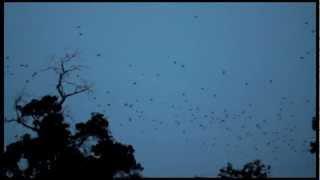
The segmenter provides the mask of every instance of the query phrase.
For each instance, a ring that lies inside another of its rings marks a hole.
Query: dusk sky
[[[13,100],[22,93],[27,101],[48,94],[56,94],[55,85],[57,81],[57,75],[50,71],[40,71],[54,63],[54,57],[62,57],[77,50],[80,54],[74,63],[87,66],[79,75],[93,86],[92,94],[82,94],[69,98],[66,104],[67,121],[72,124],[88,120],[91,112],[102,112],[108,117],[112,134],[120,142],[134,145],[136,160],[144,166],[143,176],[148,177],[171,177],[216,176],[220,169],[230,162],[236,167],[241,167],[247,162],[258,159],[271,166],[271,176],[282,177],[314,177],[316,173],[316,156],[309,152],[309,144],[315,134],[311,127],[312,119],[315,114],[316,94],[315,3],[65,3],[5,3],[4,49],[5,57],[5,117],[14,118]],[[5,139],[7,144],[16,141],[15,135],[20,135],[24,132],[22,126],[10,123],[5,125]]]

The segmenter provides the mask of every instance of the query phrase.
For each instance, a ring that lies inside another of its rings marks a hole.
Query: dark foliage
[[[227,167],[222,168],[219,173],[218,176],[222,178],[235,178],[233,179],[240,178],[248,179],[259,178],[267,178],[267,177],[270,172],[270,166],[267,166],[263,164],[260,160],[255,160],[244,165],[242,169],[238,169],[240,170],[234,168],[230,162],[229,164],[228,162]]]
[[[316,141],[312,141],[311,143],[310,141],[310,151],[312,154],[317,152],[318,147]],[[312,123],[312,127],[313,131],[316,131],[318,127],[318,123],[319,123],[316,119],[316,117],[313,117]]]
[[[76,130],[73,134],[69,129],[69,124],[66,123],[62,110],[62,105],[58,100],[59,98],[55,96],[45,96],[39,100],[35,99],[24,105],[17,105],[16,108],[20,115],[16,121],[35,132],[35,138],[28,134],[23,135],[20,140],[7,146],[6,150],[0,157],[0,179],[21,179],[26,180],[33,179],[37,180],[52,179],[66,179],[64,178],[78,179],[82,178],[89,179],[111,179],[116,176],[118,177],[141,178],[140,174],[143,169],[141,165],[135,161],[133,146],[119,143],[112,136],[108,129],[109,125],[108,121],[103,114],[97,113],[92,113],[91,118],[86,122],[76,124]],[[21,168],[18,163],[24,159],[24,164],[25,168]],[[91,146],[88,142],[93,142],[92,138],[97,142]]]

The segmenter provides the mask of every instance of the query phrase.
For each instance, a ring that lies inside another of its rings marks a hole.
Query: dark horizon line
[[[214,1],[210,0],[203,0],[195,1],[191,0],[177,1],[157,0],[159,1],[130,1],[126,0],[110,1],[101,0],[87,1],[82,0],[72,1],[65,1],[61,0],[55,1],[50,1],[46,0],[40,1],[22,0],[5,0],[4,3],[16,2],[20,3],[18,2],[25,3],[23,2],[30,3],[130,3],[134,2],[139,3],[163,3],[161,2],[168,3],[186,3],[184,2],[191,3],[309,3],[314,3],[318,4],[318,0],[279,0],[281,1],[273,0],[218,0]]]
[[[142,179],[193,179],[197,178],[202,179],[217,179],[221,180],[221,177],[208,177],[202,176],[186,177],[172,177],[168,176],[166,177],[142,177]],[[318,177],[271,177],[269,176],[265,179],[276,179],[274,180],[280,179],[278,180],[285,179],[302,180],[306,180],[308,179],[313,180],[317,178]],[[114,178],[117,179],[123,179],[119,177],[120,178]]]

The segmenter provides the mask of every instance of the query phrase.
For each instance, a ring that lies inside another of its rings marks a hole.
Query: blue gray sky
[[[78,50],[79,56],[76,63],[88,66],[81,73],[82,77],[93,84],[93,92],[70,98],[66,103],[67,113],[71,116],[67,121],[72,124],[89,119],[91,112],[103,112],[109,119],[112,133],[117,140],[134,145],[136,159],[145,167],[143,175],[149,177],[171,177],[216,176],[219,170],[229,162],[239,167],[255,159],[260,159],[266,164],[271,165],[271,176],[283,177],[294,176],[315,176],[315,157],[308,152],[309,143],[315,135],[311,128],[312,118],[315,114],[315,59],[315,3],[76,3],[5,3],[5,116],[9,118],[14,116],[13,105],[14,98],[21,94],[27,99],[40,97],[49,93],[56,93],[54,89],[57,77],[54,73],[40,70],[52,64],[52,57],[62,57],[67,53]],[[15,124],[6,124],[6,143],[12,142],[16,139],[15,135],[24,133],[23,129]],[[37,76],[32,77],[33,72],[38,72]]]

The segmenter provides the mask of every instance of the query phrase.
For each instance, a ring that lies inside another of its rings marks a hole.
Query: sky
[[[74,124],[88,120],[91,112],[102,112],[109,119],[112,135],[121,142],[134,145],[136,160],[144,166],[143,176],[148,177],[189,177],[200,176],[213,177],[229,162],[239,168],[249,161],[260,159],[266,164],[271,166],[271,177],[313,177],[316,173],[316,157],[308,152],[310,142],[315,135],[311,127],[312,118],[315,114],[316,93],[315,18],[315,3],[66,3],[5,3],[4,35],[5,71],[5,117],[14,118],[13,101],[19,94],[28,100],[48,94],[56,94],[55,87],[57,76],[52,72],[42,70],[55,63],[54,59],[76,51],[80,54],[74,63],[86,66],[80,73],[81,77],[93,86],[92,93],[75,96],[67,100],[65,107],[69,123]],[[17,137],[26,131],[17,124],[5,123],[5,140],[7,144],[15,141]]]

